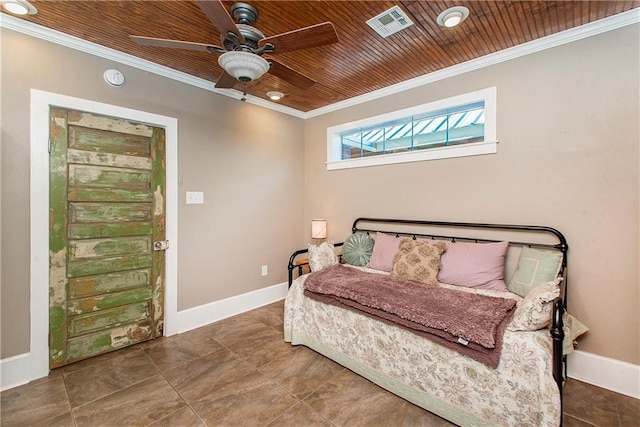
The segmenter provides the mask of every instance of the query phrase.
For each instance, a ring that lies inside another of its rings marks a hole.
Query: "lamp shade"
[[[325,239],[327,236],[327,221],[324,219],[312,219],[312,238],[317,239]]]
[[[258,55],[253,53],[240,51],[230,51],[221,55],[218,60],[219,64],[228,74],[245,83],[257,79],[269,70],[270,66],[268,62],[265,59]]]

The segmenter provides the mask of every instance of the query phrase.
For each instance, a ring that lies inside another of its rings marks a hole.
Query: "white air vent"
[[[381,36],[385,38],[414,24],[405,13],[397,6],[395,6],[390,9],[373,18],[372,18],[365,22]]]

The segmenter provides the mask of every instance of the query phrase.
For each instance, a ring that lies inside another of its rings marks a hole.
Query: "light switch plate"
[[[186,192],[186,204],[204,204],[204,193],[202,192]]]

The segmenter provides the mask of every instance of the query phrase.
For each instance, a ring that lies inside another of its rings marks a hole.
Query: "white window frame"
[[[496,117],[497,103],[497,87],[488,88],[384,114],[338,125],[327,128],[327,170],[335,170],[382,165],[461,157],[492,154],[497,153],[497,121]],[[342,151],[340,134],[349,130],[376,125],[412,116],[473,103],[484,101],[484,111],[485,117],[483,141],[466,144],[379,155],[341,160]]]

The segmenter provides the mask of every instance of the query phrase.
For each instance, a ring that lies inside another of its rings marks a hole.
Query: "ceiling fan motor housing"
[[[257,9],[246,3],[238,2],[233,4],[231,8],[231,12],[233,16],[237,23],[247,25],[252,23],[256,21],[258,17],[258,13]]]
[[[237,35],[231,32],[221,35],[221,42],[227,51],[239,50],[257,53],[258,47],[258,42],[266,37],[263,33],[254,27],[244,24],[237,24],[238,32],[244,37],[244,41],[242,44],[238,39]]]

